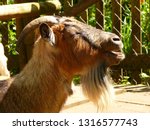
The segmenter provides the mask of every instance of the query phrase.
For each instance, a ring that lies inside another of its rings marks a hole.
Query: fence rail
[[[25,17],[34,16],[32,15],[36,16],[37,15],[51,13],[51,14],[55,13],[61,9],[61,3],[59,1],[55,0],[51,1],[43,2],[37,3],[39,2],[34,2],[26,3],[18,4],[6,5],[0,6],[0,20],[7,20],[13,18],[18,18]]]
[[[4,21],[9,19],[11,18],[15,18],[16,20],[16,25],[17,31],[16,29],[17,37],[19,35],[25,25],[33,19],[40,16],[40,14],[51,14],[55,13],[61,15],[72,16],[76,16],[81,20],[84,22],[88,23],[89,22],[90,14],[90,7],[93,6],[96,8],[95,14],[95,25],[96,27],[104,30],[105,28],[105,21],[106,15],[105,0],[60,0],[60,2],[57,0],[51,0],[44,2],[39,3],[38,0],[15,0],[16,3],[20,3],[21,4],[6,5],[0,6],[0,21]],[[142,38],[141,15],[141,4],[144,2],[149,2],[145,0],[131,0],[130,2],[131,10],[130,8],[132,20],[131,21],[131,52],[121,64],[117,66],[113,66],[112,68],[115,72],[122,73],[122,71],[117,71],[115,70],[121,69],[126,70],[130,70],[132,74],[131,73],[132,79],[133,79],[137,81],[137,83],[140,83],[141,81],[139,77],[139,73],[141,72],[141,69],[150,69],[150,55],[148,54],[143,54],[142,51]],[[122,13],[125,9],[122,4],[122,0],[108,0],[112,3],[110,3],[110,7],[112,10],[112,19],[110,19],[110,22],[112,22],[112,32],[116,33],[118,35],[123,38],[122,33],[122,27],[125,23],[122,20],[123,15]],[[5,24],[1,25],[0,29],[0,33],[2,36],[2,43],[5,45],[9,44],[8,43],[8,26],[6,22]],[[29,43],[25,48],[26,62],[29,60],[31,53],[32,48],[31,48]],[[12,63],[13,59],[17,60],[13,57],[8,55],[8,57],[11,57],[8,64],[12,64],[10,68],[13,66]],[[149,4],[149,17],[150,15],[150,1]],[[26,1],[31,3],[22,3]],[[61,5],[63,5],[63,9],[61,9]],[[150,37],[148,42],[150,43]],[[150,34],[146,34],[148,35],[150,36]],[[5,1],[7,0],[2,0]]]

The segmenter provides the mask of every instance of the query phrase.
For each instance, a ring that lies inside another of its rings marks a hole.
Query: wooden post
[[[104,30],[104,5],[103,0],[98,0],[100,1],[96,3],[96,28],[98,28]]]
[[[122,14],[122,10],[121,12],[122,9],[120,5],[121,5],[121,0],[112,0],[112,32],[116,34],[120,37],[121,37],[121,24]]]
[[[83,22],[88,24],[88,9],[87,9],[83,11],[79,14],[80,16],[80,20]],[[78,2],[79,5],[81,1],[82,3],[82,0],[79,0],[79,4]]]
[[[141,28],[141,24],[140,20],[141,20],[140,3],[140,0],[131,0],[131,5],[132,5],[131,9],[132,15],[132,31],[131,35],[132,39],[132,48],[134,51],[135,52],[138,54],[139,52],[141,55],[142,51],[142,39]]]
[[[88,24],[88,9],[87,9],[81,13],[80,14],[80,20],[83,22]]]
[[[69,8],[73,7],[73,0],[64,0],[63,3],[64,7],[63,5],[64,9],[64,13],[65,12],[69,11]]]
[[[122,18],[122,10],[121,6],[122,0],[112,0],[112,32],[116,34],[121,38],[121,24],[122,20],[121,22]],[[120,74],[121,70],[117,71],[118,70],[113,70],[117,72],[115,72],[116,77],[113,77],[117,79],[113,79],[117,81],[118,79],[116,78],[119,78],[121,74],[121,72]]]
[[[132,15],[132,31],[131,35],[132,43],[132,48],[133,52],[137,54],[137,55],[142,53],[142,40],[141,25],[141,21],[140,23],[141,19],[140,4],[140,0],[131,0],[131,5],[132,5],[131,9]],[[137,70],[136,70],[132,72],[132,79],[136,81],[137,84],[142,82],[141,81],[139,74],[141,73],[141,69]]]

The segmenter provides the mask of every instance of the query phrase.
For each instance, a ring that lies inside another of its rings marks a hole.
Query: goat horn
[[[57,24],[64,21],[66,18],[64,17],[61,19],[57,16],[58,17],[54,16],[42,16],[44,17],[40,17],[36,19],[35,19],[26,25],[22,32],[21,33],[18,39],[17,44],[17,51],[20,51],[20,47],[21,48],[23,44],[23,40],[26,35],[30,32],[34,30],[36,28],[42,23],[44,23],[44,22],[49,24],[50,25]]]

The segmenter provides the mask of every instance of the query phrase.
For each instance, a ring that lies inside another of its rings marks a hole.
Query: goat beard
[[[112,85],[112,81],[109,74],[109,70],[105,63],[103,63],[95,67],[90,69],[86,74],[81,76],[81,82],[84,95],[88,97],[89,99],[90,100],[100,108],[102,109],[107,108],[107,106],[111,103],[114,96],[113,86]]]

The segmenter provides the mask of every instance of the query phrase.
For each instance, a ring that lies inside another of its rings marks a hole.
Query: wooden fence
[[[96,9],[95,17],[96,21],[96,27],[102,29],[104,29],[105,12],[105,8],[103,0],[60,0],[60,2],[57,0],[51,0],[44,2],[38,3],[37,1],[39,0],[15,0],[15,3],[23,3],[23,4],[6,5],[0,6],[0,21],[5,21],[9,19],[16,18],[17,38],[20,33],[25,25],[33,19],[40,16],[42,14],[47,14],[51,15],[55,13],[55,14],[69,16],[76,16],[81,20],[84,22],[88,23],[89,15],[88,16],[89,8],[93,5],[95,5]],[[140,83],[141,81],[139,75],[141,73],[141,69],[146,69],[144,70],[150,69],[150,55],[142,53],[142,38],[141,19],[141,15],[140,6],[141,2],[144,2],[144,0],[131,0],[131,10],[132,22],[131,35],[132,45],[131,45],[133,52],[127,55],[125,60],[119,65],[115,66],[112,67],[113,72],[115,73],[113,77],[117,79],[124,70],[132,72],[131,73],[131,77],[136,83]],[[122,24],[124,24],[122,20],[122,0],[111,0],[112,14],[112,19],[109,20],[112,21],[112,31],[121,37],[121,28]],[[0,32],[2,35],[2,42],[5,46],[8,42],[8,33],[7,24],[4,24],[4,25],[0,27]],[[25,56],[27,58],[23,59],[25,63],[29,60],[31,53],[32,47],[31,49],[30,43],[28,43],[25,50],[26,51]],[[16,65],[13,64],[13,66],[17,67],[20,64],[16,58],[11,56],[11,57],[8,64],[11,64],[10,69],[12,66],[12,63],[16,63]],[[28,40],[28,42],[34,42],[32,40]],[[26,1],[31,3],[25,3],[24,2]],[[63,7],[63,9],[61,9],[61,4]],[[2,0],[5,1],[7,0]]]

